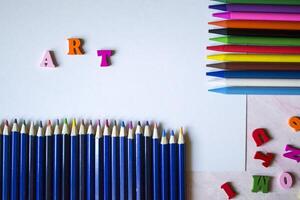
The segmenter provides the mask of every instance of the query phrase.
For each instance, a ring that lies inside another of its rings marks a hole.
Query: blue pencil
[[[127,163],[128,177],[127,175],[128,183],[128,200],[135,200],[135,161],[134,156],[135,158],[134,145],[134,135],[132,122],[130,122],[129,125],[127,145],[127,159],[128,157]]]
[[[103,156],[104,166],[104,200],[111,200],[112,197],[111,192],[112,191],[111,184],[112,177],[111,174],[111,151],[110,153],[111,147],[111,136],[109,131],[109,127],[108,120],[106,120],[106,121],[103,134],[104,136],[103,146],[104,152]]]
[[[96,129],[95,140],[95,200],[102,200],[103,198],[103,156],[103,139],[101,129],[101,125],[100,121],[98,121]]]
[[[170,146],[170,200],[177,200],[178,198],[179,193],[178,192],[178,159],[177,148],[178,144],[176,143],[175,138],[174,131],[171,131],[170,142],[169,140]]]
[[[2,127],[0,127],[0,174],[2,177],[2,166],[3,168],[2,164],[4,161],[2,160],[3,156],[3,136]],[[0,197],[2,197],[2,180],[0,180]]]
[[[169,153],[168,151],[169,147],[165,131],[163,131],[161,141],[161,186],[162,190],[161,193],[161,199],[164,200],[169,200]]]
[[[71,153],[70,151],[71,156],[70,167],[70,198],[71,200],[75,200],[79,199],[79,139],[76,126],[76,122],[75,119],[73,119],[72,124],[71,136],[70,143]]]
[[[2,184],[2,200],[10,200],[10,170],[11,158],[10,160],[11,155],[10,151],[11,145],[11,137],[10,135],[8,121],[6,121],[4,126],[3,133],[3,152],[2,150],[3,156],[2,155],[3,162],[1,163],[2,165],[2,171],[1,175],[2,179],[1,178]]]
[[[62,192],[62,199],[70,199],[70,136],[68,123],[66,118],[63,123],[62,134],[62,174],[61,178]]]
[[[54,200],[58,200],[63,199],[62,196],[62,152],[62,136],[61,131],[59,125],[59,120],[57,120],[57,121],[54,132],[54,140],[53,149],[54,153],[53,170],[53,186],[52,184],[53,192],[53,198]]]
[[[152,165],[151,146],[151,134],[150,127],[148,122],[147,121],[145,126],[144,133],[144,160],[145,178],[145,200],[152,200],[152,183],[151,170]]]
[[[232,71],[234,70],[227,71],[221,70],[223,71],[218,71],[206,72],[207,76],[217,77],[222,78],[245,78],[264,79],[299,79],[300,77],[300,72],[298,71],[253,71],[246,70],[248,71]]]
[[[87,188],[86,187],[86,166],[87,162],[86,157],[86,149],[87,135],[85,129],[84,121],[82,120],[79,131],[79,198],[80,200],[84,200],[86,199],[86,195],[85,193]]]
[[[17,120],[15,118],[15,120],[13,124],[11,136],[11,160],[11,186],[10,190],[11,192],[10,196],[11,200],[18,200],[19,198],[19,179],[20,157],[20,134],[18,128]]]
[[[185,200],[185,146],[184,141],[183,128],[180,128],[180,130],[178,140],[178,153],[179,171],[178,175],[179,177],[179,200]]]
[[[112,130],[111,147],[111,151],[112,169],[112,200],[116,200],[119,199],[119,178],[118,173],[119,169],[118,156],[118,134],[117,127],[117,123],[115,120]]]
[[[161,198],[160,176],[160,140],[159,138],[157,125],[155,122],[154,126],[152,140],[152,162],[153,160],[152,167],[152,176],[153,200],[160,200]]]
[[[210,92],[212,92],[224,94],[228,94],[245,95],[300,95],[300,88],[298,87],[221,87],[223,88],[219,88],[209,89]]]
[[[19,186],[20,196],[20,200],[26,200],[28,196],[28,134],[26,130],[26,126],[25,121],[24,121],[21,128],[20,135],[20,177]]]
[[[127,191],[126,166],[127,159],[126,158],[126,140],[125,125],[124,120],[121,125],[119,137],[119,166],[120,184],[120,200],[127,200]]]
[[[94,200],[95,198],[95,138],[94,131],[92,126],[92,122],[89,123],[87,134],[87,140],[86,147],[87,157],[86,176],[87,182],[86,187],[87,185],[86,196],[87,194],[86,199],[89,200]]]
[[[144,200],[144,193],[143,195],[144,189],[144,177],[143,175],[144,171],[144,167],[143,163],[144,163],[143,157],[144,153],[143,148],[143,136],[140,122],[138,122],[135,133],[135,142],[136,140],[135,147],[135,155],[136,160],[135,164],[136,174],[136,200]]]
[[[44,200],[45,198],[45,155],[45,138],[43,132],[43,128],[42,123],[41,121],[37,132],[36,155],[36,180],[35,184],[36,188],[35,192],[36,196],[35,199],[38,200]]]
[[[46,194],[45,199],[48,200],[53,200],[53,189],[52,184],[54,174],[53,171],[53,153],[54,155],[53,148],[53,142],[52,127],[51,122],[49,119],[45,134],[45,157],[46,174],[45,179],[46,188],[45,193]]]
[[[36,163],[36,143],[37,139],[35,131],[35,126],[33,120],[30,125],[29,134],[28,153],[28,194],[28,198],[26,199],[30,200],[35,199],[35,191],[36,173],[36,167],[35,169]]]

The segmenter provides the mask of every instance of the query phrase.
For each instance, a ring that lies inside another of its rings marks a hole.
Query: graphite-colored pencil
[[[292,5],[271,5],[251,4],[216,4],[214,5],[210,5],[209,8],[212,9],[220,10],[225,11],[229,11],[248,12],[262,12],[285,13],[300,13],[300,6]]]
[[[127,141],[127,155],[128,161],[127,159],[128,181],[128,200],[133,199],[135,199],[135,191],[136,193],[135,186],[135,153],[134,149],[135,149],[134,139],[134,135],[132,121],[131,123],[130,121],[129,126]]]
[[[2,170],[1,174],[2,180],[1,178],[2,184],[2,192],[1,199],[5,200],[9,200],[10,198],[10,177],[11,155],[10,150],[11,152],[11,135],[9,129],[8,121],[6,120],[4,125],[3,132],[3,152],[2,150],[3,156],[2,155],[3,162],[1,163],[2,165]]]
[[[79,198],[79,137],[76,126],[76,121],[77,120],[73,119],[72,124],[72,128],[70,137],[70,149],[71,147],[70,156],[71,154],[70,163],[70,199],[73,200],[78,200]]]
[[[87,154],[87,164],[86,169],[87,173],[86,177],[87,181],[87,186],[86,195],[87,195],[86,199],[89,200],[94,200],[95,198],[95,136],[91,120],[88,127],[87,136],[86,150]]]
[[[178,156],[177,149],[178,143],[177,145],[174,132],[172,129],[169,144],[170,142],[170,200],[177,200],[178,198],[179,193],[178,190]]]
[[[30,200],[35,199],[35,195],[36,171],[36,146],[37,138],[35,130],[35,126],[33,121],[31,121],[29,132],[28,154],[28,194],[28,198],[26,199]]]
[[[86,198],[86,191],[87,187],[86,182],[86,167],[87,163],[86,154],[86,149],[87,135],[86,133],[84,121],[82,120],[80,125],[79,132],[79,200],[85,200]]]
[[[166,134],[166,133],[165,129],[162,133],[161,144],[161,183],[161,189],[162,187],[161,195],[161,199],[164,200],[169,200],[170,196],[169,195],[170,190],[169,189],[169,179],[170,175],[169,170],[169,146]]]
[[[214,87],[230,87],[234,86],[253,87],[300,87],[300,80],[298,79],[265,79],[245,78],[227,78],[225,79],[221,79],[211,80],[213,81],[209,82],[209,86]]]
[[[127,200],[127,189],[126,166],[127,159],[126,158],[126,138],[125,125],[124,121],[122,121],[120,129],[119,140],[119,167],[120,185],[120,200]]]
[[[233,28],[222,28],[218,29],[211,29],[210,28],[209,33],[224,35],[239,36],[252,36],[271,37],[276,37],[295,38],[299,38],[300,36],[300,31],[298,30],[280,30],[260,29],[251,29]]]
[[[276,62],[282,62],[299,63],[300,61],[300,55],[290,54],[244,54],[218,54],[216,55],[211,55],[207,56],[207,58],[212,60],[219,61],[223,61],[242,62]]]
[[[241,53],[247,53],[266,54],[300,54],[300,48],[299,46],[295,47],[289,46],[258,46],[238,45],[219,45],[217,46],[208,46],[207,49],[209,50],[222,52]]]
[[[104,193],[103,191],[104,196],[104,200],[111,200],[112,196],[111,194],[112,188],[111,182],[112,178],[111,173],[111,137],[109,129],[109,124],[108,120],[106,120],[104,128],[103,137],[104,135],[103,142],[103,148],[104,152],[103,156],[104,168],[104,176],[103,174],[104,180]]]
[[[300,38],[287,38],[267,37],[262,37],[244,36],[226,36],[222,37],[210,38],[211,41],[223,43],[227,44],[231,44],[250,45],[256,45],[275,46],[299,46],[300,44]]]
[[[100,121],[98,121],[96,129],[95,140],[95,200],[102,200],[103,198],[103,156],[103,139],[101,129],[101,125]]]
[[[222,88],[217,88],[211,89],[208,91],[212,92],[224,94],[243,95],[300,95],[300,88],[298,87],[220,87]]]
[[[51,121],[49,119],[45,134],[45,147],[46,151],[45,158],[45,164],[46,168],[45,175],[45,183],[46,187],[45,194],[46,194],[45,199],[48,200],[53,200],[53,175],[54,177],[53,168],[53,157],[54,153],[53,148],[53,138]]]
[[[46,152],[45,145],[45,136],[43,132],[43,129],[42,122],[40,122],[37,133],[36,153],[36,181],[35,185],[36,187],[35,191],[36,195],[35,199],[38,200],[44,200],[45,198],[45,188],[46,190],[45,183],[45,168],[46,170],[45,161]]]
[[[67,120],[68,119],[65,119],[63,124],[62,133],[62,174],[61,178],[62,190],[62,199],[70,199],[70,139],[69,126]]]
[[[160,141],[158,133],[158,128],[156,123],[155,122],[153,130],[152,143],[152,178],[153,184],[152,182],[153,196],[153,200],[159,200],[161,199],[160,174]]]
[[[283,5],[300,5],[300,2],[297,0],[214,0],[214,1],[226,3],[231,3],[248,4],[266,4]]]
[[[118,174],[119,169],[118,152],[118,146],[119,146],[118,142],[119,136],[118,138],[117,122],[115,121],[112,129],[111,148],[111,157],[112,165],[111,163],[112,169],[112,182],[111,180],[112,186],[112,200],[116,200],[119,199],[119,172]]]
[[[229,28],[234,28],[253,29],[262,29],[281,30],[300,30],[300,24],[299,22],[279,21],[272,21],[254,20],[221,20],[223,21],[219,21],[209,22],[210,26],[211,25]]]
[[[26,125],[25,120],[22,124],[20,134],[20,177],[19,186],[20,196],[20,200],[26,200],[28,196],[28,133],[26,129]]]
[[[206,72],[207,76],[217,77],[222,78],[244,78],[265,79],[299,79],[300,77],[300,71],[243,71],[239,71],[229,70],[231,71],[221,70],[223,71],[218,71]]]
[[[272,12],[268,13],[262,12],[264,13],[254,12],[239,12],[235,11],[233,12],[228,12],[214,13],[213,16],[216,17],[224,19],[241,20],[257,20],[276,21],[300,21],[300,14],[296,13],[274,13]]]
[[[184,139],[183,128],[181,127],[179,132],[178,141],[178,158],[179,166],[178,164],[179,170],[178,174],[179,180],[179,200],[185,200],[185,144]]]
[[[151,150],[152,152],[151,144],[152,140],[151,136],[151,132],[149,123],[147,120],[144,130],[144,165],[145,173],[144,171],[145,177],[145,200],[152,200],[152,179],[151,174],[152,161]]]
[[[220,63],[208,64],[207,67],[215,68],[219,69],[234,70],[266,70],[270,71],[287,70],[293,70],[295,71],[300,70],[300,63],[284,63],[280,62],[276,63],[256,62],[224,62]]]
[[[136,200],[144,200],[144,175],[143,177],[144,171],[144,167],[143,162],[144,164],[143,153],[143,136],[141,128],[141,124],[142,123],[138,122],[135,133],[135,156],[136,162],[135,160],[136,184]]]
[[[11,191],[10,198],[12,200],[18,200],[19,198],[19,179],[20,159],[20,133],[18,129],[18,126],[17,119],[15,119],[12,127],[11,136],[11,180],[11,184],[10,193]]]
[[[62,147],[63,143],[62,142],[63,138],[60,127],[59,120],[57,120],[55,127],[54,133],[53,150],[54,155],[53,160],[53,182],[52,186],[53,190],[53,199],[55,200],[59,200],[63,199],[62,192],[62,187],[63,189],[62,183],[63,177],[62,168],[63,170],[62,163],[63,158],[62,155]]]

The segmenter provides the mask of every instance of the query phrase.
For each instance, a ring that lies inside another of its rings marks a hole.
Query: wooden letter
[[[228,197],[228,199],[230,199],[234,198],[237,194],[234,190],[231,184],[229,183],[231,182],[227,182],[222,185],[221,186],[221,187],[226,193]]]
[[[289,122],[289,125],[295,132],[300,131],[300,118],[296,116],[294,116],[290,118],[288,124]]]
[[[275,154],[271,153],[269,153],[265,154],[259,151],[257,151],[254,157],[254,159],[259,159],[265,161],[262,164],[263,166],[267,168],[268,167],[271,165],[273,160],[274,160]]]
[[[113,51],[111,50],[97,50],[97,54],[98,56],[102,56],[101,64],[100,65],[101,67],[105,67],[110,66],[110,58],[112,55]]]
[[[70,38],[68,39],[69,45],[69,50],[68,55],[82,55],[84,52],[81,46],[82,44],[82,40],[78,38]]]
[[[283,172],[285,173],[282,173],[279,179],[279,183],[282,188],[287,189],[291,188],[293,184],[293,178],[291,174],[287,172]]]
[[[252,134],[252,136],[256,144],[256,146],[260,146],[266,143],[270,140],[270,138],[265,129],[261,128],[257,128],[259,129],[255,129]]]
[[[266,176],[260,176],[254,175],[253,178],[253,185],[252,192],[258,193],[256,192],[262,191],[263,193],[267,193],[269,192],[270,178],[272,177]]]
[[[284,157],[295,160],[296,161],[299,163],[300,161],[300,149],[297,148],[290,145],[286,145],[285,150],[286,151],[290,151],[282,155],[284,156]]]
[[[46,51],[44,55],[40,64],[40,67],[50,67],[52,68],[56,67],[53,53],[50,51]]]

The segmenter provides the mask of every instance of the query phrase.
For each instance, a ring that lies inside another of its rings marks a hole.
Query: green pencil
[[[300,5],[300,1],[298,0],[213,0],[216,1],[226,3],[230,3],[247,4],[273,4],[280,5]]]
[[[219,42],[227,44],[235,44],[252,45],[256,45],[275,46],[300,46],[300,38],[287,38],[267,37],[261,37],[241,36],[226,36],[224,37],[210,38],[211,41]]]

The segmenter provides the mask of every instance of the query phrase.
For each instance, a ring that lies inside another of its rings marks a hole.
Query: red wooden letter
[[[234,198],[237,194],[234,190],[231,184],[229,183],[231,182],[227,182],[222,185],[221,186],[221,187],[226,193],[228,197],[228,199],[230,199]]]
[[[273,160],[274,160],[275,154],[271,153],[269,153],[265,154],[259,151],[257,151],[254,157],[254,159],[259,159],[265,161],[262,164],[263,166],[267,168],[268,167],[271,165]]]
[[[261,128],[257,128],[259,129],[255,129],[252,134],[252,136],[256,144],[256,146],[260,146],[266,143],[271,139],[267,133],[265,129]]]

